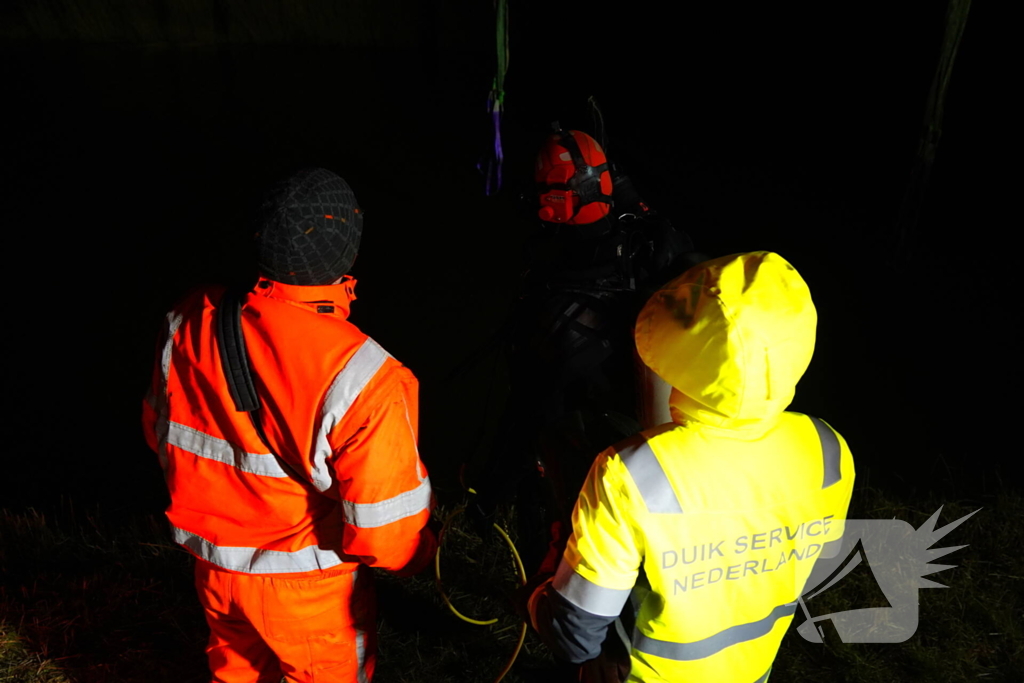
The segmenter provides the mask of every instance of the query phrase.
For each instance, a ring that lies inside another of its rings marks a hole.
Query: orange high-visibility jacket
[[[263,279],[242,300],[242,329],[262,406],[257,412],[273,454],[262,442],[247,413],[236,411],[224,376],[216,333],[216,309],[224,289],[212,288],[191,294],[168,314],[143,418],[147,443],[158,453],[172,499],[167,513],[175,540],[199,558],[229,571],[259,574],[314,572],[350,562],[353,570],[361,563],[402,573],[416,572],[431,559],[435,547],[433,534],[425,528],[434,501],[428,475],[417,451],[418,383],[414,375],[347,319],[356,281],[349,277],[337,286],[294,286]],[[274,454],[284,460],[304,481],[295,481]]]

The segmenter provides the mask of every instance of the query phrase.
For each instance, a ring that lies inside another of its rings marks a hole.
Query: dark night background
[[[1018,419],[1019,347],[1009,290],[1016,267],[1009,236],[1020,217],[999,210],[1009,184],[1002,138],[1012,128],[1008,69],[991,34],[992,5],[973,5],[949,85],[943,134],[909,258],[898,250],[894,221],[912,168],[928,89],[939,57],[945,2],[760,4],[510,1],[510,63],[506,86],[506,189],[489,199],[474,165],[491,140],[485,102],[495,67],[491,2],[348,2],[285,12],[279,3],[126,3],[81,1],[9,4],[3,11],[3,195],[6,365],[4,381],[5,462],[0,506],[10,509],[100,505],[110,513],[161,510],[166,499],[156,457],[145,447],[138,422],[160,318],[193,285],[246,274],[246,211],[268,183],[297,165],[324,165],[349,180],[367,214],[353,319],[421,379],[421,450],[439,491],[457,493],[456,466],[477,453],[502,396],[491,355],[461,378],[448,377],[459,362],[487,343],[515,296],[521,243],[535,225],[517,207],[518,185],[529,187],[531,161],[551,119],[588,130],[585,99],[594,94],[604,110],[612,156],[624,164],[647,199],[712,256],[763,249],[779,252],[801,271],[815,296],[820,318],[817,351],[792,408],[823,417],[847,437],[858,464],[860,479],[908,496],[931,490],[956,498],[1010,486],[1017,449],[1006,436]]]

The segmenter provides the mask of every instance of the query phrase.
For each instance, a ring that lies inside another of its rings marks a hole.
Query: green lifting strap
[[[497,71],[494,81],[494,87],[498,93],[498,100],[499,104],[503,103],[504,97],[504,81],[508,68],[509,57],[508,40],[508,12],[506,0],[496,0],[496,34],[497,56]]]

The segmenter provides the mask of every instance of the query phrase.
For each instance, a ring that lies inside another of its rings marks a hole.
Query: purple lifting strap
[[[489,94],[487,103],[488,111],[492,116],[494,135],[493,151],[477,164],[477,169],[485,176],[485,192],[487,196],[491,196],[500,190],[502,182],[502,176],[503,154],[501,140],[501,103],[498,91],[492,90]]]

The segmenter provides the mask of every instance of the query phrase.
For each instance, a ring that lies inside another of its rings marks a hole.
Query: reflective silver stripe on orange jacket
[[[315,447],[312,470],[312,481],[319,491],[324,492],[331,487],[333,480],[327,461],[334,452],[327,437],[340,422],[363,389],[383,365],[389,355],[381,346],[368,337],[333,381],[325,397],[320,426],[315,438]]]
[[[829,487],[842,479],[841,466],[841,446],[834,432],[820,420],[814,417],[808,416],[814,426],[821,441],[824,473],[823,478],[822,489]]]
[[[797,606],[797,602],[776,606],[766,617],[754,622],[733,626],[701,640],[687,643],[673,642],[656,639],[635,631],[633,639],[633,646],[637,651],[663,658],[679,661],[692,661],[709,657],[732,645],[760,638],[770,632],[778,619],[793,615]]]
[[[372,658],[376,655],[372,650],[368,653],[368,648],[373,648],[372,639],[368,645],[367,637],[373,638],[373,635],[360,628],[358,624],[353,624],[356,633],[355,641],[357,668],[356,677],[356,683],[369,683],[369,678],[367,674],[367,663],[368,655]],[[352,575],[352,595],[354,596],[358,593],[366,591],[369,587],[360,585],[359,578],[359,571],[361,564]]]
[[[342,504],[346,523],[361,528],[380,527],[429,509],[432,492],[429,477],[425,477],[416,488],[385,500],[373,503],[355,503],[343,499]]]
[[[225,440],[175,422],[170,422],[167,431],[167,443],[200,457],[224,463],[243,471],[258,475],[279,478],[289,477],[287,473],[281,466],[275,456],[269,453],[249,453]]]
[[[574,571],[563,559],[559,564],[551,586],[564,598],[577,607],[594,615],[610,617],[618,616],[629,597],[631,589],[612,589],[599,586],[588,580]]]
[[[210,563],[229,570],[247,573],[263,574],[312,571],[337,566],[345,561],[336,551],[324,549],[313,545],[291,552],[269,550],[249,547],[218,546],[198,535],[179,528],[172,525],[172,536],[176,542],[190,549],[194,554]]]
[[[162,376],[165,383],[168,382],[174,338],[179,327],[183,319],[183,314],[179,312],[173,311],[166,315],[167,328],[165,341],[161,356],[161,364]]]
[[[357,663],[357,683],[370,683],[365,669],[366,661],[366,632],[356,626],[356,639],[355,639]]]
[[[627,468],[643,499],[649,513],[672,513],[679,514],[683,512],[668,477],[647,441],[623,446],[618,453]]]
[[[179,312],[172,311],[166,315],[166,336],[161,354],[161,385],[154,397],[154,408],[157,414],[157,418],[155,428],[158,447],[157,452],[161,467],[166,471],[168,464],[166,448],[168,442],[169,418],[169,409],[167,396],[171,359],[175,335],[183,320],[183,315]]]

